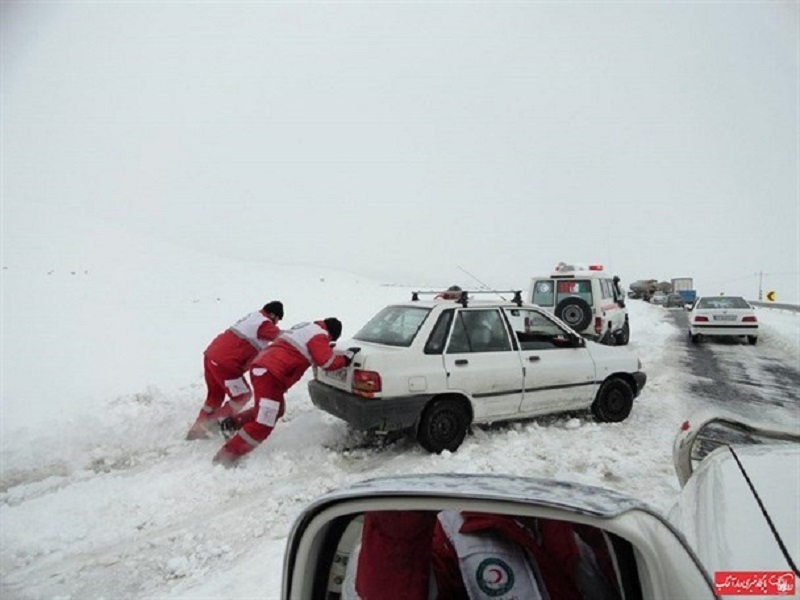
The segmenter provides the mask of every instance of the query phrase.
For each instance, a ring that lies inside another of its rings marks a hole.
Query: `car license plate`
[[[347,379],[347,368],[343,368],[332,372],[327,373],[331,378],[341,382],[341,383],[345,383]]]
[[[736,315],[714,315],[713,320],[718,321],[736,321],[737,319]]]

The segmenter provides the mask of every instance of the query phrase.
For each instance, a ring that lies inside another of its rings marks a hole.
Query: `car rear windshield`
[[[390,306],[383,309],[355,334],[354,339],[362,341],[388,345],[406,347],[410,346],[429,313],[431,309],[422,307],[396,306]]]
[[[748,309],[751,307],[744,298],[738,297],[706,297],[699,300],[697,304],[697,308],[708,309]]]
[[[555,279],[553,280],[540,280],[535,283],[532,298],[532,302],[540,306],[551,307],[556,305],[565,298],[573,296],[577,296],[585,300],[590,306],[593,304],[592,285],[591,280],[565,279]]]

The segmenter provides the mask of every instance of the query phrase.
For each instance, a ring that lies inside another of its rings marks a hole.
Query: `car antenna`
[[[459,270],[460,270],[470,277],[483,287],[484,290],[492,292],[493,290],[487,285],[465,269],[460,266],[461,265],[456,265]],[[498,292],[496,292],[499,297],[504,301],[508,301],[503,295]]]

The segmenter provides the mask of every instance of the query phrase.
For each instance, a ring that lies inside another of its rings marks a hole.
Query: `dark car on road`
[[[665,305],[667,307],[678,307],[683,308],[685,305],[685,300],[680,294],[676,293],[669,293],[667,297]]]

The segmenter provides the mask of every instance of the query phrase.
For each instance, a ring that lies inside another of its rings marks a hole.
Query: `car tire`
[[[758,337],[756,336],[747,336],[747,339],[750,345],[756,345],[757,343]]]
[[[616,376],[605,381],[598,392],[594,402],[591,407],[591,411],[597,421],[606,422],[619,422],[625,420],[629,415],[633,406],[634,394],[629,384]]]
[[[424,449],[432,453],[440,453],[445,450],[453,452],[457,450],[465,438],[470,420],[467,410],[463,402],[452,398],[443,398],[438,400],[434,400],[424,411],[417,427],[417,440]]]
[[[579,297],[572,296],[564,299],[559,302],[555,309],[555,316],[562,320],[573,329],[580,333],[590,325],[592,318],[592,310],[590,306],[586,301]]]
[[[629,323],[630,322],[626,321],[621,330],[617,333],[615,337],[617,345],[626,345],[629,343],[630,335],[630,330]]]
[[[700,334],[691,334],[690,332],[690,338],[692,343],[694,344],[698,344],[700,341]]]

